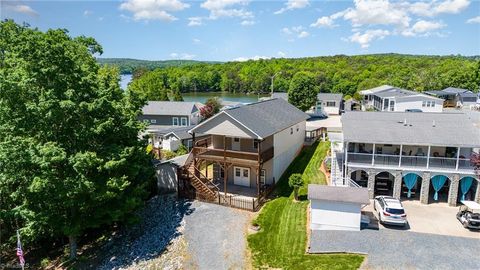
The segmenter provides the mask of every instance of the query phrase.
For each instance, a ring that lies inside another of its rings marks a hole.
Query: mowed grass
[[[308,183],[326,184],[325,175],[319,171],[319,167],[325,156],[330,146],[330,142],[321,142],[304,149],[289,167],[280,180],[275,190],[276,198],[270,201],[264,206],[256,220],[261,227],[260,232],[248,236],[248,241],[253,257],[254,268],[267,269],[274,268],[287,269],[357,269],[363,261],[363,256],[357,255],[311,255],[306,253],[307,237],[307,209],[308,205],[307,194],[307,187]],[[299,190],[300,202],[293,201],[293,191],[288,185],[288,177],[293,173],[302,173],[305,185]]]

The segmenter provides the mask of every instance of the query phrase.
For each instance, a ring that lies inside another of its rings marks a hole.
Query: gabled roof
[[[194,132],[210,121],[214,121],[215,118],[225,115],[229,117],[253,133],[260,139],[262,139],[281,131],[289,127],[306,120],[309,116],[283,99],[276,98],[257,102],[234,108],[224,110],[202,123],[193,128],[188,132]]]
[[[395,87],[388,85],[383,85],[374,88],[363,90],[359,92],[362,95],[367,95],[372,94],[383,91],[390,89],[395,88]]]
[[[407,99],[416,99],[414,100],[421,99],[432,99],[441,100],[434,96],[430,95],[426,95],[422,93],[405,89],[387,85],[382,85],[382,86],[366,90],[360,91],[360,94],[365,95],[374,95],[383,98]]]
[[[284,92],[274,92],[271,96],[271,98],[280,98],[285,100],[288,101],[288,93]]]
[[[462,113],[429,113],[425,112],[421,113],[397,112],[347,112],[342,115],[342,120],[344,140],[349,142],[419,145],[470,147],[480,147],[480,129],[476,128],[466,115]]]
[[[187,132],[193,127],[189,126],[185,126],[183,127],[177,127],[173,129],[164,136],[166,137],[170,135],[173,135],[179,139],[179,140],[183,140],[192,138],[192,135]]]
[[[194,102],[172,101],[148,101],[146,105],[142,108],[143,115],[189,115],[199,110],[202,104]]]
[[[308,184],[308,200],[322,200],[338,202],[342,202],[362,204],[370,204],[370,202],[367,188],[348,187],[334,186],[323,185],[313,184]]]
[[[317,96],[317,100],[322,101],[336,101],[338,106],[343,97],[343,94],[339,93],[318,93]]]

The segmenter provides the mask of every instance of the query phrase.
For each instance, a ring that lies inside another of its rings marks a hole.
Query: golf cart
[[[460,206],[459,211],[457,214],[457,218],[462,224],[465,228],[472,229],[480,229],[480,204],[473,201],[461,201],[462,205]]]

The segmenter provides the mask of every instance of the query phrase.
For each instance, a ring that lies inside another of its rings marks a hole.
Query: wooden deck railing
[[[259,154],[256,152],[237,151],[233,150],[229,150],[219,149],[204,147],[197,146],[193,148],[192,153],[200,157],[205,157],[209,156],[219,158],[242,159],[244,160],[255,161],[259,160]],[[271,148],[267,149],[260,154],[260,161],[265,162],[273,158],[274,152],[274,147],[269,147]]]

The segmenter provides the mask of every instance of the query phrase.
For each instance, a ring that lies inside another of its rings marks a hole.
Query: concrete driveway
[[[408,230],[414,232],[454,236],[475,238],[480,239],[480,231],[471,231],[464,228],[456,218],[456,214],[458,210],[458,207],[451,207],[444,203],[438,203],[425,205],[420,203],[419,201],[402,201],[407,217],[409,224]],[[363,209],[365,211],[369,211],[373,212],[373,200],[371,204]],[[380,228],[384,228],[386,227],[380,224]]]

